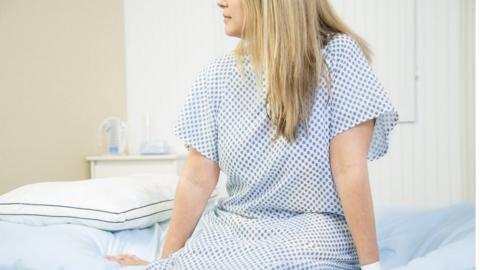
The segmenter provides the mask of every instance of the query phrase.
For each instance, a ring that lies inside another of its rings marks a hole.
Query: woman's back
[[[322,51],[332,76],[333,83],[332,94],[328,92],[324,81],[317,87],[307,129],[299,122],[297,139],[290,145],[283,137],[274,142],[273,137],[275,130],[268,119],[265,106],[265,92],[259,95],[250,63],[245,59],[247,75],[244,81],[237,69],[233,55],[227,55],[217,58],[201,72],[194,84],[175,126],[175,135],[209,159],[218,162],[220,168],[227,176],[227,196],[221,199],[217,205],[203,214],[193,234],[182,249],[172,254],[168,258],[154,262],[149,269],[165,269],[173,261],[183,269],[195,269],[206,267],[212,269],[274,269],[291,266],[318,269],[359,269],[358,258],[331,175],[329,156],[329,142],[333,137],[365,120],[376,117],[376,123],[367,158],[374,160],[384,155],[388,148],[389,133],[398,121],[398,114],[371,69],[358,44],[346,34],[337,34]]]

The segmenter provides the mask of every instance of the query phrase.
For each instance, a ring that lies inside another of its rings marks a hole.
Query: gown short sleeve
[[[332,79],[333,83],[332,92],[328,102],[330,117],[329,123],[330,139],[343,132],[363,122],[371,119],[375,119],[374,129],[368,152],[368,160],[372,161],[381,157],[387,153],[389,145],[389,140],[391,132],[398,122],[399,117],[398,113],[377,77],[374,73],[358,43],[351,37],[341,38],[334,48],[336,59],[333,69]]]
[[[174,131],[175,136],[183,141],[184,146],[188,149],[193,147],[204,156],[209,159],[218,162],[218,149],[217,144],[218,140],[217,131],[217,115],[215,103],[215,97],[216,93],[213,75],[210,71],[212,68],[212,63],[199,73],[194,81],[189,93],[185,101],[175,124]]]

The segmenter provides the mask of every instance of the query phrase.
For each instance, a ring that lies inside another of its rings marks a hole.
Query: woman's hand
[[[124,254],[120,254],[122,255],[112,256],[106,256],[106,257],[108,260],[116,262],[121,265],[128,266],[142,265],[146,265],[150,264],[150,262],[143,260],[134,255]]]

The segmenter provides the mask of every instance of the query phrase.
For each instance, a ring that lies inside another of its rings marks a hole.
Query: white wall
[[[412,116],[398,126],[393,134],[390,151],[384,158],[370,163],[370,177],[375,204],[402,204],[431,207],[445,205],[461,201],[474,199],[473,132],[473,20],[474,0],[418,0],[409,2],[415,4],[413,9],[406,9],[407,17],[400,14],[397,18],[396,29],[402,29],[401,21],[415,19],[415,49],[409,59],[414,59],[417,64],[418,78],[416,86],[400,81],[387,89],[392,95],[393,103]],[[232,49],[238,40],[224,36],[221,12],[215,5],[216,1],[183,1],[125,0],[126,55],[127,65],[128,121],[132,130],[129,143],[130,154],[138,152],[138,145],[142,135],[142,117],[145,112],[150,112],[153,125],[152,130],[155,137],[167,140],[173,147],[173,151],[185,153],[182,143],[173,136],[173,128],[177,115],[195,76],[211,59]],[[341,14],[350,14],[359,18],[380,18],[379,14],[394,14],[387,10],[362,8],[363,5],[344,5]],[[384,36],[391,41],[392,37],[389,24],[377,23],[377,37]],[[377,53],[376,61],[384,64],[397,57],[386,59],[385,53]],[[381,74],[387,87],[398,74]],[[398,91],[410,92],[412,97],[400,100],[406,95]],[[356,0],[367,3],[375,0]],[[387,66],[391,73],[397,71]],[[389,50],[381,47],[378,52]],[[384,7],[396,8],[395,4]],[[338,6],[342,0],[335,0]],[[406,42],[400,38],[397,42]],[[405,87],[396,87],[401,83]]]
[[[216,6],[216,1],[173,1],[143,0],[125,0],[126,59],[127,69],[128,123],[130,127],[129,140],[129,152],[134,154],[139,152],[139,144],[144,135],[144,114],[149,111],[151,123],[151,133],[153,138],[168,140],[175,152],[184,151],[183,146],[173,135],[173,128],[179,111],[199,70],[216,56],[226,53],[233,48],[238,39],[228,38],[223,34],[223,18],[221,10]]]
[[[418,0],[416,8],[417,16],[417,47],[418,83],[416,95],[416,122],[401,124],[395,134],[389,156],[371,164],[371,174],[373,193],[378,202],[393,204],[412,204],[428,207],[445,205],[466,200],[474,200],[474,185],[475,181],[474,170],[474,73],[474,0]]]

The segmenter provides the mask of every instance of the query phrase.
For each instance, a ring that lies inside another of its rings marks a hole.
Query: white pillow
[[[179,176],[171,174],[136,174],[128,176],[92,179],[75,181],[45,182],[26,185],[0,196],[0,220],[31,225],[66,224],[64,223],[81,224],[100,229],[114,231],[128,229],[145,228],[155,223],[170,219],[172,210],[176,187]],[[217,188],[211,195],[210,200],[217,196]]]

